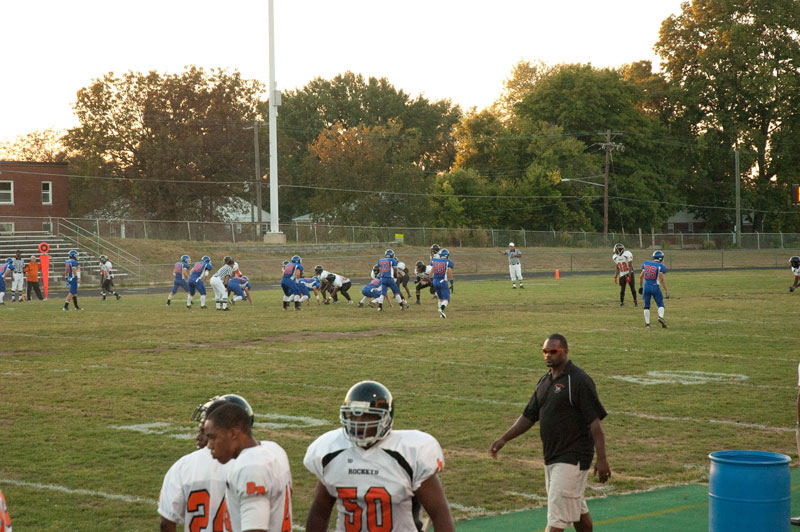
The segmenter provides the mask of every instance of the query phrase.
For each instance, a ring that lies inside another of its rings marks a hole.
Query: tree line
[[[664,62],[660,73],[646,60],[613,69],[583,64],[548,65],[522,61],[514,66],[496,102],[488,108],[463,110],[448,100],[433,101],[398,90],[385,78],[367,78],[349,71],[330,79],[316,78],[301,88],[284,92],[278,118],[278,151],[281,221],[310,213],[315,219],[338,224],[546,229],[598,231],[603,229],[603,174],[609,171],[609,227],[615,232],[657,227],[676,211],[687,210],[706,220],[709,231],[731,231],[734,224],[735,152],[739,155],[743,212],[757,231],[800,231],[800,217],[790,206],[790,184],[800,182],[800,4],[793,0],[694,0],[663,22],[655,49]],[[264,169],[268,168],[267,102],[259,100],[265,87],[234,72],[191,67],[179,74],[140,73],[106,74],[78,92],[74,108],[80,124],[59,138],[51,131],[32,134],[5,148],[5,157],[70,161],[70,187],[72,214],[161,219],[221,220],[226,217],[231,199],[254,200],[254,187],[268,184],[268,171],[255,183],[253,127],[259,128],[259,150]]]

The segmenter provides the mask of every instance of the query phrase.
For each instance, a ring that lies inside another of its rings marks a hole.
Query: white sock
[[[375,299],[375,301],[379,304],[382,304],[384,300],[384,296],[382,295]]]
[[[302,295],[296,300],[299,301],[301,303],[305,302],[308,298],[308,296]]]
[[[395,295],[395,299],[398,303],[402,303],[403,300],[401,296],[399,295]]]
[[[206,297],[205,295],[201,295],[201,306],[205,306],[206,302]]]
[[[649,309],[645,309],[644,312],[645,321],[646,325],[649,325],[650,323],[650,311]]]
[[[658,314],[659,318],[663,319],[664,317],[665,308],[663,307],[658,307]]]
[[[359,304],[363,305],[364,303],[368,298],[368,296],[364,296],[359,303]]]
[[[240,296],[236,295],[235,297],[234,295],[233,301],[236,302],[241,301],[243,298]]]
[[[172,297],[172,296],[171,292],[169,295],[168,293],[168,301],[171,301]]]
[[[187,295],[187,306],[191,305],[192,300],[193,298],[193,296],[189,295]]]
[[[442,299],[441,304],[442,309],[444,309],[447,305],[450,302],[447,300],[443,300]]]

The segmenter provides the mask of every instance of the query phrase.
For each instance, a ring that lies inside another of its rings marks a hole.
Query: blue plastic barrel
[[[709,532],[788,532],[790,528],[790,473],[789,469],[790,457],[782,454],[750,450],[728,450],[715,452],[709,455],[711,462],[709,477]]]

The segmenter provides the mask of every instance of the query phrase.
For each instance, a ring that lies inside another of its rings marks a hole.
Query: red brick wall
[[[14,205],[0,204],[0,222],[13,221],[15,231],[42,231],[42,221],[38,219],[26,219],[26,217],[67,217],[69,208],[67,167],[67,163],[45,163],[0,161],[0,181],[13,181]],[[52,205],[42,205],[42,182],[51,182]]]

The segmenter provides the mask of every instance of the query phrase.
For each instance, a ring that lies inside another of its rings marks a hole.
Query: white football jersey
[[[616,264],[619,272],[619,276],[622,277],[631,273],[631,267],[628,263],[632,263],[633,259],[631,251],[626,250],[620,255],[613,253],[612,258]]]
[[[11,522],[9,513],[7,507],[2,491],[0,491],[0,532],[12,532]]]
[[[184,523],[184,532],[197,531],[210,532],[214,530],[222,530],[228,515],[225,498],[227,473],[234,461],[223,465],[214,459],[207,448],[203,448],[182,457],[171,467],[165,476],[159,497],[158,510],[160,515],[175,523]]]
[[[271,532],[291,532],[292,526],[291,486],[292,481],[287,454],[276,442],[264,441],[260,445],[242,450],[228,471],[226,497],[232,532],[241,532],[245,530],[267,530]]]
[[[109,260],[104,263],[100,262],[101,275],[102,277],[107,278],[113,278],[112,271],[112,264]]]
[[[797,268],[791,267],[791,269],[794,275],[796,276],[800,276],[800,268]]]
[[[350,282],[349,278],[344,277],[338,274],[332,274],[336,277],[335,278],[331,286],[341,288],[345,282]]]
[[[313,442],[306,452],[304,464],[323,484],[331,496],[337,498],[337,512],[336,531],[355,530],[391,530],[395,532],[417,532],[412,511],[412,497],[421,484],[444,467],[443,453],[437,440],[429,434],[415,430],[394,430],[367,450],[352,443],[341,428],[326,433]]]

